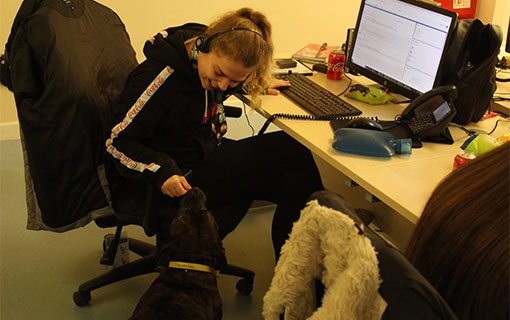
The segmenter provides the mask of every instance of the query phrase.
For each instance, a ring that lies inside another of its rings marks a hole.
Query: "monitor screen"
[[[509,17],[509,22],[508,29],[506,37],[507,37],[506,40],[506,46],[505,51],[508,53],[510,53],[510,19]]]
[[[443,59],[457,20],[457,14],[422,2],[410,0],[362,0],[352,43],[347,59],[347,67],[381,84],[390,90],[411,98],[415,97],[436,87],[440,84],[440,72]]]

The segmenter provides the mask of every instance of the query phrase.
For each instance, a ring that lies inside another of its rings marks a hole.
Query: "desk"
[[[411,156],[397,155],[391,158],[378,158],[341,153],[332,148],[333,132],[328,122],[276,119],[274,123],[313,152],[326,188],[339,192],[351,202],[356,202],[353,206],[366,208],[376,212],[376,223],[401,249],[405,248],[414,227],[420,216],[429,197],[436,186],[453,168],[453,161],[461,145],[468,137],[464,131],[454,127],[449,128],[455,141],[453,145],[430,143],[423,143],[423,148],[413,149]],[[275,113],[308,114],[283,95],[275,96],[263,96],[261,107],[256,110],[266,118]],[[378,116],[380,120],[393,120],[396,115],[401,113],[405,106],[400,104],[391,104],[375,106],[344,98],[363,112],[363,116]],[[343,177],[359,186],[370,195],[380,200],[383,204],[373,206],[359,201],[359,196],[352,196],[353,200],[349,199],[353,192],[345,186]],[[348,86],[348,80],[334,81],[327,79],[324,74],[316,73],[312,79],[335,94],[342,91]],[[497,120],[493,118],[470,125],[467,127],[489,132]],[[373,82],[363,77],[352,77],[354,83],[368,84]]]
[[[510,92],[510,82],[505,82],[497,81],[496,84],[497,85],[497,89],[494,95],[494,96],[498,96],[508,98],[510,98],[509,94]],[[502,101],[497,101],[492,103],[492,108],[494,108],[494,110],[500,110],[504,113],[508,115],[510,114],[510,100],[504,100]],[[506,76],[501,76],[499,77],[505,78],[509,78],[508,75],[504,75]]]

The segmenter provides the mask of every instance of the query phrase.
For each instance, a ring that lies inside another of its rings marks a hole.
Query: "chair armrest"
[[[224,109],[226,117],[237,118],[241,117],[242,113],[242,109],[240,107],[228,106],[224,106]]]

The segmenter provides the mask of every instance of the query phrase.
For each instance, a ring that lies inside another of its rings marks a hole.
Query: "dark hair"
[[[235,11],[228,12],[214,22],[210,24],[206,32],[207,35],[234,28],[247,28],[257,30],[261,34],[258,35],[253,32],[243,30],[239,31],[222,33],[211,39],[210,47],[211,51],[225,55],[244,64],[245,67],[251,67],[256,66],[255,72],[250,75],[244,85],[247,92],[255,96],[268,87],[273,57],[273,45],[271,35],[271,25],[263,13],[247,8],[243,8]]]
[[[509,319],[509,252],[510,178],[510,142],[501,146],[458,168],[445,178],[435,190],[429,200],[421,216],[407,248],[406,256],[440,293],[460,319]]]

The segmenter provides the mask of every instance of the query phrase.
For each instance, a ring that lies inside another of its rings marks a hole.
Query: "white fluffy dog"
[[[316,320],[337,319],[379,319],[386,305],[378,292],[380,278],[376,253],[370,241],[347,215],[320,205],[316,200],[311,200],[302,211],[299,219],[293,226],[292,232],[283,247],[270,288],[264,297],[263,315],[266,320],[278,320],[281,313],[285,312],[285,320],[312,319]],[[320,307],[316,310],[314,291],[314,279],[321,279],[325,287],[325,293]]]

